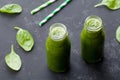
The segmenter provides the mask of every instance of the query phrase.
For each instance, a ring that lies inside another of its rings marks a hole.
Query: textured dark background
[[[103,6],[102,7],[94,8],[94,5],[100,2],[102,0],[74,0],[67,6],[55,16],[47,23],[42,27],[40,28],[38,25],[39,21],[43,19],[52,11],[65,0],[59,0],[50,6],[41,11],[34,15],[31,15],[30,12],[31,10],[47,1],[48,0],[0,0],[0,7],[1,7],[6,4],[11,3],[15,3],[20,4],[23,8],[23,12],[20,14],[16,15],[0,14],[0,78],[3,80],[120,80],[120,44],[116,41],[115,36],[115,32],[117,28],[118,25],[120,25],[120,10],[112,11]],[[67,26],[72,45],[71,54],[71,67],[69,71],[65,73],[55,73],[50,71],[47,66],[46,59],[45,44],[46,38],[48,34],[48,30],[51,24],[56,23],[58,22],[62,23]],[[97,15],[101,17],[103,21],[105,27],[106,35],[104,55],[104,61],[98,64],[86,64],[81,57],[80,52],[80,40],[79,35],[83,27],[84,21],[86,17],[91,15]],[[32,51],[30,52],[26,52],[22,49],[20,47],[16,41],[15,35],[16,36],[17,31],[12,28],[15,26],[19,26],[30,31],[35,41],[35,45]],[[9,69],[6,65],[4,59],[5,55],[10,52],[11,43],[12,44],[14,44],[16,53],[18,53],[21,57],[23,64],[21,69],[19,72],[15,72]]]

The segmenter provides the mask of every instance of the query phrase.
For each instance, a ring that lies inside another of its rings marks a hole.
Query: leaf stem
[[[14,52],[14,45],[12,43],[11,48],[11,54],[15,53]]]
[[[96,5],[93,7],[97,7],[105,4],[102,3],[100,3]]]
[[[22,29],[18,27],[14,27],[14,29],[18,29],[16,30]]]

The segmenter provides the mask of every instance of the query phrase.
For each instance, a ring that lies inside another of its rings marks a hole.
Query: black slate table
[[[0,7],[1,7],[6,4],[11,3],[15,3],[20,4],[23,8],[23,12],[20,14],[14,15],[4,14],[0,14],[0,76],[1,80],[120,80],[120,44],[116,41],[115,36],[115,32],[117,28],[120,24],[120,10],[112,11],[103,6],[102,7],[94,8],[94,5],[100,2],[102,0],[74,0],[48,22],[42,27],[38,26],[39,21],[43,20],[45,17],[59,5],[65,0],[59,0],[50,6],[41,11],[34,15],[31,15],[30,12],[31,10],[47,1],[48,0],[0,0]],[[45,44],[46,38],[48,35],[48,31],[50,26],[54,23],[59,23],[57,22],[65,24],[67,26],[72,45],[71,52],[71,62],[70,69],[68,72],[62,73],[55,73],[50,71],[47,66],[46,59]],[[79,35],[83,27],[84,21],[87,17],[91,15],[96,15],[101,17],[103,21],[105,29],[106,35],[105,45],[104,52],[104,59],[101,63],[95,64],[89,64],[85,63],[80,54],[80,39]],[[26,29],[31,32],[35,41],[35,43],[34,47],[31,52],[26,52],[22,49],[20,47],[16,41],[16,33],[17,31],[12,27],[17,26]],[[18,53],[21,57],[23,64],[21,70],[17,72],[11,70],[6,66],[4,58],[6,54],[10,52],[11,43],[12,44],[14,44],[16,53]]]

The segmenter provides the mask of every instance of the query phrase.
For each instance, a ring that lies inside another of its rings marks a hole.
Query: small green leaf
[[[26,51],[30,51],[34,45],[34,40],[31,34],[29,34],[31,33],[26,30],[18,27],[13,27],[18,30],[17,34],[16,35],[16,39],[19,45]]]
[[[116,39],[120,44],[120,26],[119,26],[116,31]]]
[[[15,13],[21,13],[22,11],[22,7],[20,5],[16,4],[8,4],[4,5],[1,9],[0,7],[0,12],[12,14]]]
[[[112,10],[116,10],[120,8],[120,0],[103,0],[102,2],[94,6],[96,7],[104,5],[108,7],[108,8]]]
[[[8,67],[13,70],[17,71],[20,70],[22,64],[21,59],[19,55],[15,53],[13,45],[11,47],[11,52],[5,56],[5,61]]]

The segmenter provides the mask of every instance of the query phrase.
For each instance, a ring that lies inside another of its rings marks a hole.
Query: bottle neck
[[[68,34],[66,26],[60,23],[57,23],[53,24],[50,28],[49,32],[49,36],[50,36],[52,40],[56,41],[60,41],[64,39],[65,39]]]
[[[100,17],[96,16],[89,16],[85,21],[84,28],[86,32],[88,37],[91,38],[95,38],[100,35],[103,29],[102,21]]]

